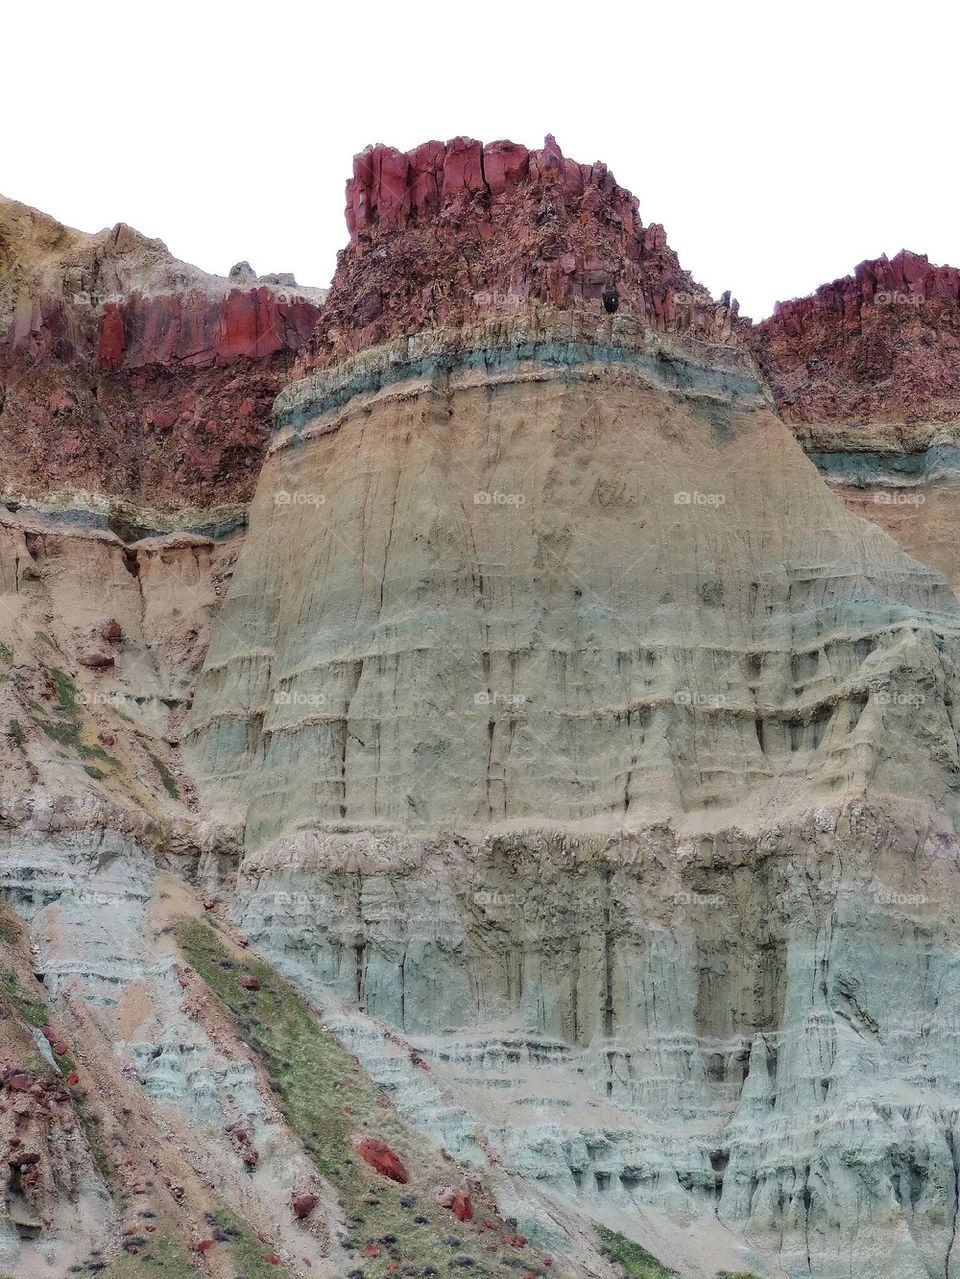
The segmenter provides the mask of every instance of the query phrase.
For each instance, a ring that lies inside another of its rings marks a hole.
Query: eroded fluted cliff
[[[827,1279],[958,1276],[958,768],[956,563],[940,541],[950,474],[904,458],[943,456],[951,429],[956,273],[908,255],[870,265],[753,328],[694,281],[605,166],[571,162],[549,137],[541,150],[461,138],[403,153],[378,145],[357,157],[346,194],[349,237],[327,300],[238,270],[229,282],[204,277],[124,227],[87,240],[14,205],[0,238],[9,501],[2,524],[0,879],[11,913],[0,920],[0,1267],[18,1275],[284,1274],[357,1279],[444,1274],[612,1279],[627,1273]],[[278,390],[271,434],[263,405]]]

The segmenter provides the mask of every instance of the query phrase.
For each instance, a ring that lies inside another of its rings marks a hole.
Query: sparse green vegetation
[[[754,1272],[731,1272],[726,1270],[717,1272],[715,1279],[760,1279]]]
[[[99,1279],[197,1279],[197,1272],[187,1255],[177,1244],[161,1236],[154,1236],[143,1244],[135,1255],[123,1252],[105,1263],[96,1255],[72,1272],[80,1279],[89,1276]]]
[[[23,749],[25,741],[25,732],[20,722],[15,718],[11,718],[8,725],[8,735],[19,748]]]
[[[18,937],[18,933],[15,927],[0,917],[0,939],[9,944],[15,943]]]
[[[14,655],[12,648],[5,643],[0,642],[0,661],[8,664],[12,663]]]
[[[601,1226],[598,1231],[604,1254],[620,1266],[624,1274],[631,1279],[679,1279],[678,1272],[665,1267],[639,1245],[617,1232]]]
[[[60,712],[62,719],[56,720],[38,719],[38,725],[50,738],[62,745],[77,748],[80,744],[80,731],[81,721],[76,691],[69,677],[59,669],[51,668],[48,673],[57,691]]]
[[[504,1241],[501,1255],[480,1248],[475,1225],[462,1225],[450,1212],[439,1207],[431,1193],[416,1193],[414,1184],[403,1186],[372,1174],[353,1149],[356,1136],[366,1134],[384,1139],[422,1180],[438,1181],[459,1176],[453,1167],[446,1169],[438,1156],[412,1134],[382,1092],[329,1032],[322,1029],[299,993],[264,962],[245,954],[242,967],[227,953],[214,929],[203,920],[180,920],[173,930],[187,960],[228,1010],[238,1031],[261,1059],[290,1127],[299,1135],[316,1166],[334,1186],[344,1206],[349,1245],[366,1279],[381,1279],[403,1262],[415,1262],[422,1272],[429,1263],[437,1274],[468,1273],[475,1279],[504,1273],[502,1262],[538,1279],[549,1272],[531,1247],[521,1253]],[[258,993],[247,992],[239,984],[243,972],[252,975],[261,985]],[[484,1231],[483,1242],[495,1242],[498,1237]]]
[[[180,799],[180,794],[175,778],[162,760],[154,753],[145,747],[146,752],[157,770],[164,788],[171,797],[175,799]]]
[[[101,780],[108,774],[91,761],[105,764],[110,768],[120,768],[119,761],[98,745],[88,745],[81,740],[82,716],[76,689],[69,676],[59,669],[51,668],[49,674],[57,690],[59,719],[53,720],[37,716],[36,722],[47,736],[61,745],[76,750],[83,760],[88,761],[84,765],[85,771],[96,780]]]
[[[79,718],[76,690],[69,676],[57,668],[51,668],[50,675],[56,687],[61,710],[70,720]]]
[[[266,1259],[271,1250],[263,1246],[249,1228],[228,1209],[222,1209],[210,1216],[210,1221],[219,1236],[223,1236],[230,1246],[237,1274],[247,1279],[289,1279],[289,1272],[285,1267],[270,1263]]]
[[[109,1185],[116,1180],[114,1170],[103,1146],[99,1123],[90,1110],[85,1097],[79,1093],[75,1093],[73,1098],[74,1110],[82,1130],[93,1161],[104,1182]]]
[[[22,991],[16,978],[13,974],[6,974],[0,986],[0,991],[20,1016],[32,1026],[38,1028],[48,1023],[49,1019],[49,1014],[44,1004],[38,1001],[32,1000]]]

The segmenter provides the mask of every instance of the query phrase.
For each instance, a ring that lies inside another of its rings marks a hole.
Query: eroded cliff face
[[[928,1252],[944,1264],[953,1246],[950,1103],[927,1130],[938,1070],[919,1083],[924,1118],[892,1099],[915,1070],[882,986],[915,945],[917,907],[933,901],[883,848],[951,855],[957,740],[949,709],[956,680],[956,605],[943,580],[836,499],[774,413],[745,358],[581,312],[402,339],[295,385],[277,401],[277,431],[251,512],[250,531],[212,641],[188,723],[186,760],[214,812],[245,831],[235,910],[253,943],[309,992],[354,1008],[341,1028],[373,1071],[397,1073],[364,1019],[396,1027],[435,1071],[437,1093],[425,1092],[411,1064],[397,1096],[412,1120],[469,1158],[477,1124],[501,1163],[598,1220],[628,1228],[687,1273],[714,1257],[770,1273],[874,1275],[893,1245],[903,1272],[922,1276]],[[915,1166],[931,1209],[897,1199],[904,1149],[891,1132],[901,1124],[926,1152]],[[949,970],[952,929],[930,945]],[[696,1241],[685,1249],[673,1235],[682,1220]],[[952,1031],[933,1031],[945,1062]],[[915,1014],[938,1020],[937,996]]]
[[[0,199],[0,445],[6,502],[30,499],[57,506],[70,505],[133,524],[143,533],[233,517],[252,491],[265,443],[269,406],[316,324],[324,291],[261,283],[241,269],[234,280],[211,276],[173,258],[160,241],[150,240],[123,224],[93,236],[76,232],[23,205]]]
[[[956,586],[960,549],[958,542],[960,423],[960,272],[950,266],[933,266],[925,256],[903,251],[890,260],[884,258],[859,264],[854,274],[826,285],[809,297],[779,304],[773,316],[753,328],[750,342],[775,397],[778,409],[822,474],[850,508],[888,529],[912,555],[941,569]]]
[[[486,144],[467,138],[427,143],[405,154],[379,144],[357,156],[346,193],[350,243],[340,255],[330,294],[302,368],[325,364],[384,341],[439,326],[457,327],[537,303],[563,307],[602,303],[659,329],[691,332],[708,340],[728,341],[745,328],[728,293],[719,303],[681,267],[660,225],[641,223],[636,198],[618,185],[605,164],[582,165],[564,156],[550,135],[540,151],[503,141]]]
[[[503,325],[457,334],[453,351],[442,334],[381,350],[294,387],[277,401],[279,426],[251,513],[250,532],[213,638],[189,721],[191,767],[216,802],[228,802],[237,783],[248,848],[319,821],[439,827],[528,819],[646,821],[674,814],[790,802],[795,786],[826,799],[866,787],[908,795],[903,766],[919,767],[913,742],[889,735],[886,701],[954,680],[956,606],[944,582],[835,500],[764,399],[749,367],[735,356],[668,348],[618,322],[606,347],[601,320],[532,317],[519,334]],[[923,784],[945,800],[956,747],[941,700],[920,695],[943,750]]]
[[[627,1236],[646,1249],[649,1274],[834,1279],[960,1276],[958,1245],[957,605],[933,507],[946,477],[926,475],[914,525],[873,494],[916,491],[902,459],[949,427],[955,273],[905,257],[872,266],[753,328],[694,282],[603,165],[576,165],[548,137],[542,150],[463,139],[359,155],[347,191],[348,242],[326,303],[243,270],[214,282],[124,228],[80,244],[32,214],[32,284],[15,264],[8,221],[2,279],[22,282],[7,360],[33,349],[43,392],[90,377],[125,481],[110,489],[79,439],[76,454],[108,501],[62,496],[58,453],[45,482],[39,448],[57,438],[52,409],[7,383],[13,421],[39,423],[36,461],[10,473],[31,500],[5,514],[0,535],[2,598],[0,882],[13,913],[0,925],[0,1143],[0,1269],[19,1274],[260,1274],[386,1279],[396,1273],[617,1279]],[[83,250],[101,273],[127,271],[123,300],[59,312],[21,299],[66,293],[64,266]],[[269,440],[262,397],[280,386]]]

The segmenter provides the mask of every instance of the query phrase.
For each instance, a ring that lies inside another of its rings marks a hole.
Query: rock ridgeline
[[[908,422],[956,417],[960,410],[960,269],[931,264],[926,256],[903,250],[890,260],[886,256],[861,263],[852,274],[821,287],[811,296],[778,304],[772,316],[753,327],[750,344],[773,390],[780,413],[791,422],[832,421]]]
[[[163,245],[122,224],[93,236],[73,231],[23,205],[0,200],[0,455],[8,495],[40,498],[60,490],[107,496],[170,511],[246,500],[252,490],[265,443],[270,405],[315,326],[324,292],[257,278],[247,271],[216,278],[175,259]]]
[[[538,151],[505,140],[485,144],[468,138],[426,143],[406,153],[379,144],[358,155],[345,194],[350,243],[342,253],[306,368],[332,363],[348,353],[429,328],[468,324],[494,311],[515,311],[531,304],[625,313],[658,329],[691,333],[713,342],[736,342],[744,327],[728,294],[719,303],[681,267],[659,224],[642,224],[635,197],[618,185],[605,164],[584,165],[564,157],[552,135]]]
[[[144,297],[136,295],[125,301],[106,301],[97,344],[98,367],[103,371],[143,368],[153,365],[202,367],[229,364],[242,359],[261,360],[283,351],[298,351],[311,335],[317,319],[317,305],[304,298],[285,299],[268,286],[243,290],[235,289],[223,297],[211,300],[196,292],[185,296]]]

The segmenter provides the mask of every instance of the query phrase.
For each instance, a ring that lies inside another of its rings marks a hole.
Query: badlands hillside
[[[126,226],[84,235],[12,200],[0,204],[0,1277],[22,1279],[374,1279],[424,1275],[527,1279],[960,1279],[960,605],[960,273],[909,252],[871,262],[755,325],[697,283],[603,164],[576,164],[548,137],[541,149],[460,138],[403,152],[377,145],[356,158],[345,198],[349,239],[328,292],[238,264],[227,278],[208,276]]]

